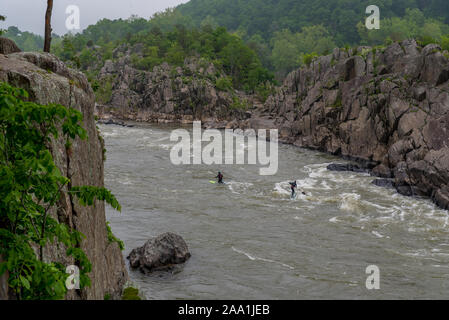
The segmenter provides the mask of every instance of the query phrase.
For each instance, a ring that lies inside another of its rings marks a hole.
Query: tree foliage
[[[0,21],[5,21],[6,19],[6,17],[2,15],[0,15]],[[0,36],[3,35],[4,31],[5,30],[0,29]]]
[[[436,19],[426,17],[423,12],[418,9],[406,9],[406,15],[402,18],[397,17],[382,19],[381,22],[381,28],[378,30],[367,30],[362,23],[358,23],[358,29],[362,44],[377,45],[392,41],[400,41],[413,38],[426,42],[440,42],[445,34],[449,34],[449,26]]]
[[[207,21],[211,21],[236,33],[255,48],[264,66],[275,72],[280,79],[288,72],[301,65],[304,55],[313,53],[324,54],[334,47],[353,46],[361,44],[379,44],[411,37],[420,38],[425,42],[440,41],[441,37],[448,33],[446,30],[449,23],[449,0],[379,0],[374,3],[368,0],[204,0],[192,0],[176,8],[179,12],[191,19],[194,25],[199,26]],[[366,6],[376,4],[380,9],[382,21],[380,30],[368,30],[364,27]]]
[[[273,76],[262,64],[256,52],[242,41],[238,36],[228,33],[225,28],[219,27],[215,29],[209,25],[191,29],[179,24],[170,29],[166,27],[169,31],[162,31],[164,26],[162,17],[155,17],[159,22],[141,20],[136,18],[124,22],[119,20],[115,22],[119,25],[128,24],[124,29],[134,28],[137,23],[140,31],[127,35],[123,38],[105,42],[105,38],[110,39],[109,32],[116,29],[103,20],[94,27],[90,27],[83,33],[75,36],[71,35],[64,36],[60,44],[54,48],[53,52],[66,61],[71,61],[78,67],[85,71],[98,72],[106,60],[120,58],[117,56],[113,57],[112,51],[117,48],[132,49],[131,63],[135,68],[150,71],[156,66],[166,62],[173,66],[183,66],[185,59],[194,56],[198,56],[207,61],[212,63],[222,72],[231,77],[234,88],[253,91],[266,82],[273,82]],[[88,46],[89,41],[98,41],[96,46]],[[168,20],[170,15],[166,13],[163,17]],[[133,50],[140,45],[141,49]],[[100,28],[100,24],[105,26]]]
[[[141,69],[150,69],[156,65],[165,61],[179,65],[185,56],[196,53],[219,62],[239,62],[247,61],[247,47],[257,56],[262,68],[275,73],[279,81],[288,73],[303,64],[305,54],[326,54],[336,47],[354,46],[370,44],[376,45],[409,38],[416,38],[423,43],[440,42],[449,34],[449,0],[378,0],[375,4],[380,8],[381,22],[381,30],[369,30],[365,29],[366,7],[374,3],[368,0],[193,0],[187,3],[154,15],[149,20],[135,16],[125,19],[112,20],[104,19],[86,29],[79,35],[66,35],[63,40],[55,38],[52,50],[64,59],[73,61],[75,67],[80,67],[85,71],[92,67],[92,61],[98,60],[100,55],[102,60],[113,58],[113,50],[122,45],[140,38],[145,44],[145,53],[142,57],[137,55],[133,56],[133,64]],[[238,79],[232,74],[234,85],[238,88],[251,88],[253,80],[244,81],[248,74],[261,76],[256,86],[260,87],[266,74],[253,64],[257,71],[234,65],[226,71],[246,74]],[[217,31],[226,28],[228,35],[240,40],[230,41],[228,49],[211,47],[214,43],[220,45],[217,41],[208,39],[214,31],[218,37]],[[24,32],[22,37],[27,39],[25,46],[23,39],[14,38],[22,49],[33,47],[34,39]],[[243,57],[237,61],[231,52],[235,48]]]

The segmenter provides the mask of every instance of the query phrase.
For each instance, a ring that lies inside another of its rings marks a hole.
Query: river
[[[335,156],[286,145],[279,145],[279,170],[275,176],[259,176],[259,166],[247,165],[210,166],[206,165],[174,166],[170,160],[170,149],[175,143],[170,141],[171,126],[140,124],[132,128],[110,125],[98,125],[106,143],[105,185],[115,194],[122,206],[121,214],[107,207],[107,217],[116,236],[125,242],[125,258],[131,250],[144,244],[148,239],[165,232],[173,232],[182,236],[188,244],[192,257],[183,267],[175,272],[158,272],[145,276],[137,270],[130,270],[130,277],[149,299],[413,299],[449,299],[449,212],[437,208],[430,200],[406,197],[398,194],[395,190],[378,187],[370,184],[374,178],[362,173],[327,171],[326,166],[333,162],[345,163]],[[366,289],[366,267],[376,265],[380,272],[380,290]],[[306,194],[291,200],[288,182],[295,178]],[[220,169],[228,185],[214,185],[209,183]]]

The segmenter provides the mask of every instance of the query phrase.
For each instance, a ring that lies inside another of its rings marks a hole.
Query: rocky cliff
[[[316,149],[360,161],[375,175],[394,178],[394,185],[401,194],[431,197],[440,206],[449,210],[449,54],[436,45],[419,46],[415,41],[409,40],[382,48],[361,47],[347,50],[337,49],[330,55],[317,58],[308,66],[291,73],[277,93],[267,100],[263,113],[273,121],[275,127],[279,128],[281,140],[298,146]]]
[[[41,104],[56,103],[72,107],[82,112],[84,119],[83,125],[88,132],[88,141],[74,140],[71,152],[67,151],[63,141],[53,141],[51,149],[55,162],[62,172],[70,178],[72,186],[85,185],[92,185],[102,187],[104,183],[103,146],[95,125],[94,114],[94,94],[85,76],[81,73],[70,69],[53,55],[44,53],[14,53],[6,55],[0,54],[0,80],[25,89],[30,93],[30,99]],[[86,289],[68,292],[67,299],[103,299],[107,293],[113,298],[121,297],[122,288],[128,278],[122,254],[117,244],[108,242],[104,203],[97,201],[93,207],[82,207],[65,192],[59,202],[59,209],[51,214],[60,221],[81,232],[86,236],[82,244],[82,248],[86,253],[92,264],[92,271],[90,275],[92,286]],[[67,257],[64,250],[55,245],[50,245],[45,253],[45,259],[61,262],[66,265],[74,264],[72,258]],[[0,282],[0,288],[4,288],[6,279],[2,278]]]
[[[335,49],[332,54],[314,59],[309,65],[289,74],[283,84],[262,106],[254,98],[245,98],[246,104],[244,108],[234,108],[233,93],[218,90],[214,84],[215,71],[212,65],[202,66],[198,61],[186,60],[184,68],[174,68],[164,65],[154,68],[153,72],[139,71],[130,66],[129,52],[117,63],[107,62],[101,72],[104,78],[113,77],[112,95],[107,104],[113,107],[112,116],[123,119],[166,122],[188,122],[195,118],[202,120],[205,127],[230,128],[279,128],[280,141],[335,154],[361,162],[374,175],[386,178],[394,178],[394,185],[401,194],[431,197],[439,206],[449,209],[449,53],[433,43],[422,48],[412,39],[385,47],[362,47],[350,49]],[[108,108],[100,107],[100,114]]]
[[[101,118],[107,118],[108,114],[116,118],[152,122],[169,122],[188,123],[198,118],[204,122],[221,123],[226,120],[237,119],[244,119],[249,117],[248,108],[253,105],[252,99],[244,94],[225,87],[219,87],[220,79],[224,80],[225,76],[218,71],[213,64],[197,57],[186,58],[182,67],[174,67],[165,63],[155,67],[150,71],[137,69],[133,64],[132,59],[133,55],[139,55],[140,50],[138,45],[130,49],[118,47],[113,53],[114,59],[106,61],[99,73],[98,78],[104,88],[111,92],[102,92],[100,99],[102,104],[98,106],[98,112]]]

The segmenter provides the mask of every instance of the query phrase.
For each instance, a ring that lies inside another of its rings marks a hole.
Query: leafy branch
[[[65,272],[65,266],[60,263],[45,261],[44,250],[48,244],[57,242],[65,246],[67,255],[73,257],[80,270],[80,288],[91,285],[88,274],[92,269],[91,263],[81,247],[81,242],[85,235],[54,219],[50,213],[55,211],[64,190],[78,197],[81,205],[93,205],[95,200],[108,202],[116,209],[121,209],[117,200],[107,189],[90,186],[69,188],[69,179],[62,174],[54,162],[53,157],[49,149],[52,141],[61,135],[68,146],[74,138],[87,139],[87,134],[82,125],[82,115],[79,111],[56,104],[40,105],[29,101],[29,94],[25,91],[0,82],[0,255],[6,260],[0,264],[0,276],[7,271],[9,275],[8,282],[10,288],[18,299],[63,299],[67,291],[65,283],[68,276]]]

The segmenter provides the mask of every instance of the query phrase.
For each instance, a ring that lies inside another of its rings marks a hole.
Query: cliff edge
[[[66,67],[66,65],[53,55],[45,53],[29,52],[20,52],[5,55],[0,53],[0,81],[28,90],[31,100],[40,104],[55,103],[72,107],[80,111],[84,115],[83,125],[88,134],[88,140],[84,141],[77,139],[73,141],[72,152],[68,152],[62,140],[52,142],[51,150],[56,164],[64,175],[70,178],[73,186],[88,185],[103,187],[104,183],[103,146],[96,128],[94,113],[95,98],[92,90],[85,76],[81,73]],[[92,271],[89,275],[92,283],[91,287],[81,290],[68,291],[66,299],[104,299],[105,295],[118,299],[121,297],[123,287],[128,278],[123,256],[116,242],[108,242],[104,203],[97,201],[94,206],[88,207],[81,206],[65,192],[59,202],[59,209],[52,213],[58,220],[83,233],[87,238],[83,240],[82,248],[86,253],[92,264]],[[72,258],[65,255],[65,251],[56,245],[48,245],[44,259],[49,259],[68,265],[73,264]],[[7,278],[3,277],[0,281],[0,299],[6,298],[6,284]]]

